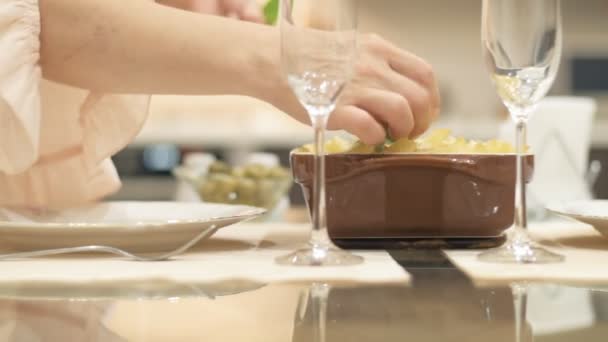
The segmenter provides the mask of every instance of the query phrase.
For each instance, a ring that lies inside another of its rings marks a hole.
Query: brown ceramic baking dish
[[[327,222],[329,234],[332,239],[374,239],[378,238],[395,239],[420,238],[491,238],[500,237],[504,231],[512,225],[514,216],[515,158],[514,154],[333,154],[326,157]],[[306,202],[310,204],[313,172],[313,155],[294,151],[291,155],[291,163],[295,181],[301,186]],[[525,176],[527,183],[533,174],[533,155],[527,155],[525,159]]]

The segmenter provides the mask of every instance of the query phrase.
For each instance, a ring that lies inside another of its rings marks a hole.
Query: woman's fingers
[[[240,14],[241,20],[242,20],[259,23],[263,23],[264,19],[262,11],[255,1],[251,2],[249,2],[249,4],[244,7]]]
[[[386,71],[385,80],[385,88],[393,92],[403,98],[407,103],[409,107],[409,113],[413,121],[413,125],[407,135],[401,135],[398,137],[415,137],[421,134],[428,129],[433,119],[429,114],[432,110],[432,100],[428,90],[423,87],[419,84],[404,76],[395,72],[391,69]]]
[[[382,94],[383,101],[371,101],[376,106],[372,109],[363,108],[384,122],[380,122],[387,125],[393,138],[410,137],[416,137],[428,129],[434,118],[433,97],[431,90],[414,79],[394,70],[390,65],[390,58],[396,53],[390,45],[379,38],[364,38],[362,45],[363,50],[355,68],[355,77],[353,83],[353,87],[366,90],[357,92],[346,102],[358,105],[361,100],[369,102],[369,98],[377,97],[378,92],[369,93],[372,88],[393,94]],[[424,64],[415,59],[411,59],[411,63]]]
[[[338,106],[335,111],[330,115],[328,126],[329,129],[343,129],[356,136],[363,142],[369,145],[374,145],[382,142],[385,138],[385,130],[379,122],[368,112],[354,105]]]
[[[430,113],[429,113],[431,120],[437,119],[440,109],[440,95],[438,86],[432,66],[427,62],[420,58],[408,52],[394,47],[389,48],[393,50],[392,55],[389,60],[389,65],[393,70],[407,78],[414,81],[427,90],[430,97]]]
[[[404,137],[409,137],[415,125],[415,121],[410,104],[407,99],[398,93],[382,89],[370,88],[361,88],[345,94],[345,100],[368,113],[382,126],[386,127],[390,136],[396,139]],[[378,143],[384,141],[385,136],[376,138]]]
[[[413,138],[425,132],[439,113],[440,99],[436,80],[432,68],[427,62],[412,54],[401,50],[376,35],[360,35],[359,40],[359,53],[355,64],[353,77],[345,89],[329,122],[329,129],[344,129],[355,135],[366,144],[373,145],[383,142],[388,134],[395,139],[406,137]],[[302,116],[298,114],[291,114],[295,117]]]
[[[373,34],[363,35],[361,46],[364,66],[359,68],[364,71],[369,71],[370,66],[377,71],[371,75],[383,80],[382,85],[394,91],[398,91],[407,98],[411,105],[416,118],[420,118],[420,128],[416,127],[412,135],[418,135],[428,128],[426,121],[432,122],[438,116],[440,108],[440,97],[437,83],[432,66],[427,62],[419,57],[398,47],[378,36]],[[385,71],[378,68],[379,62],[402,77],[396,77]],[[416,83],[426,94],[414,90],[412,83]],[[421,114],[421,110],[428,111]],[[404,82],[410,83],[404,86]]]
[[[252,0],[221,0],[221,6],[224,11],[224,15],[227,16],[237,18],[242,20],[260,23],[263,22],[263,17],[261,8],[256,1]]]

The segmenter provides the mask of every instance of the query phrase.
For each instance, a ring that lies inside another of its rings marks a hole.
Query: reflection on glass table
[[[414,279],[410,285],[314,284],[254,284],[238,281],[210,284],[179,284],[158,281],[106,284],[1,284],[0,289],[0,341],[146,341],[245,341],[249,342],[322,341],[347,342],[370,341],[465,341],[469,342],[534,341],[548,342],[575,341],[604,341],[608,333],[608,294],[602,287],[570,286],[554,284],[527,284],[521,297],[515,296],[511,286],[477,288],[459,270],[444,262],[421,257],[414,262],[401,262]],[[516,332],[518,320],[521,328],[519,338]],[[521,310],[515,310],[518,297]]]

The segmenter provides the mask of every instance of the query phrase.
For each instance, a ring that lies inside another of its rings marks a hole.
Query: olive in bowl
[[[237,167],[233,167],[223,162],[213,162],[204,173],[197,174],[181,168],[174,170],[176,177],[186,181],[193,186],[203,201],[213,203],[238,204],[264,208],[270,212],[279,204],[291,187],[292,179],[288,170],[279,166],[267,166],[255,163]]]

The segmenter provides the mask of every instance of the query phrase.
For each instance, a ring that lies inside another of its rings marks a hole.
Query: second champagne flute
[[[311,196],[313,230],[310,241],[306,247],[276,259],[277,263],[285,265],[307,265],[322,266],[351,265],[361,263],[362,258],[335,247],[329,238],[326,225],[324,136],[328,119],[331,113],[335,108],[337,99],[352,76],[353,66],[357,52],[356,40],[357,34],[356,0],[282,0],[279,17],[281,36],[281,62],[289,84],[299,101],[309,114],[314,130],[314,143],[315,149],[313,190]]]
[[[525,195],[526,186],[523,180],[524,166],[524,156],[526,152],[526,131],[527,121],[534,111],[538,103],[549,91],[557,74],[561,55],[562,36],[560,0],[482,0],[482,39],[484,56],[489,70],[500,97],[507,108],[516,127],[516,168],[515,209],[514,226],[509,240],[504,246],[481,253],[478,257],[484,261],[503,263],[545,263],[562,261],[563,257],[534,243],[529,236],[527,230],[527,219]]]

